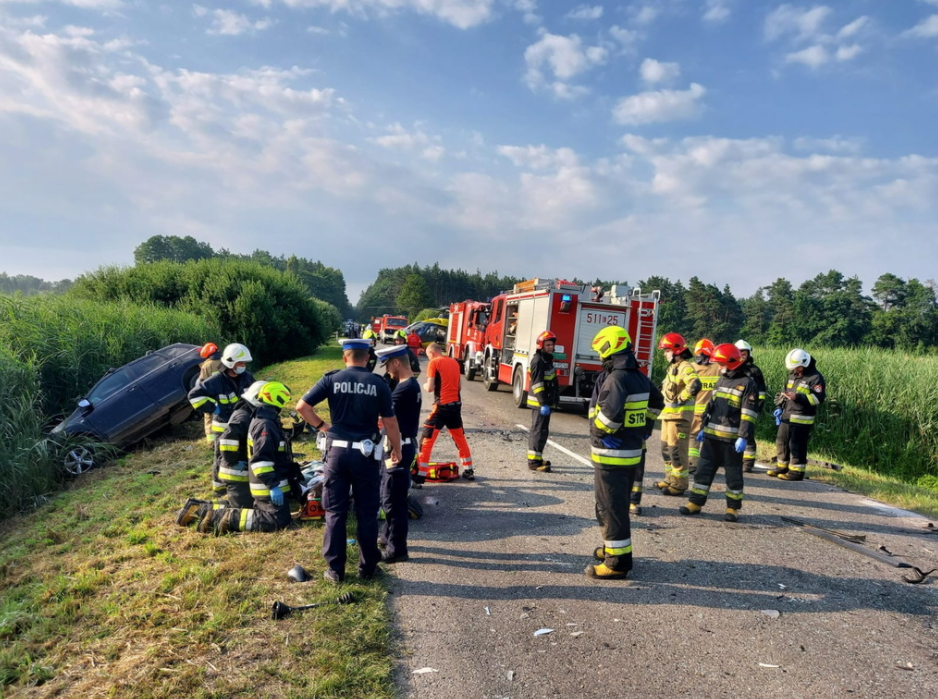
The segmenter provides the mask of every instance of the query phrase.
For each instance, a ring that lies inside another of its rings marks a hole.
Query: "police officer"
[[[752,354],[752,346],[744,340],[740,339],[734,344],[740,351],[743,362],[742,368],[746,374],[755,381],[758,392],[758,404],[756,409],[761,415],[767,395],[767,388],[763,373],[755,363]],[[743,460],[743,472],[753,472],[757,453],[757,445],[755,437],[755,430],[752,430],[748,438]]]
[[[250,493],[253,499],[252,508],[228,507],[214,510],[203,515],[198,524],[198,532],[205,533],[212,531],[216,534],[244,531],[273,532],[289,526],[292,520],[290,509],[285,500],[290,487],[289,479],[293,466],[292,454],[289,436],[283,429],[279,412],[291,401],[291,390],[281,382],[269,381],[263,383],[257,395],[259,404],[248,428],[249,478]]]
[[[556,334],[545,330],[536,338],[536,350],[531,360],[528,371],[529,389],[527,396],[527,405],[531,410],[532,421],[529,434],[527,460],[528,468],[535,471],[551,472],[551,461],[543,459],[543,451],[549,435],[550,418],[551,410],[556,407],[559,396],[558,383],[553,361],[553,353],[556,342]]]
[[[422,399],[419,384],[411,369],[410,352],[405,344],[378,350],[379,361],[385,366],[394,383],[392,402],[401,435],[401,462],[395,463],[389,458],[385,460],[382,473],[381,504],[385,514],[385,519],[381,534],[387,546],[382,559],[385,563],[393,563],[408,559],[407,538],[410,517],[407,498],[411,480],[411,471],[416,467],[416,448]]]
[[[644,443],[650,434],[656,417],[664,406],[662,394],[640,370],[632,349],[631,337],[624,328],[613,326],[604,328],[597,333],[591,345],[603,362],[604,371],[595,383],[590,405],[590,441],[594,480],[596,517],[602,530],[603,544],[595,549],[594,557],[600,562],[587,566],[585,572],[588,577],[599,579],[624,579],[632,569],[632,548],[630,528],[629,505],[637,468],[644,463]]]
[[[341,341],[346,369],[327,373],[298,402],[296,410],[313,428],[326,433],[326,445],[322,504],[327,513],[323,544],[323,554],[327,564],[324,579],[337,584],[345,580],[347,523],[350,487],[354,492],[354,502],[357,521],[357,537],[360,551],[358,569],[360,578],[371,579],[379,570],[380,553],[377,545],[381,471],[378,419],[381,417],[391,450],[390,459],[394,464],[401,461],[401,438],[397,419],[394,414],[390,390],[383,379],[367,370],[369,339],[345,339]],[[328,425],[316,412],[314,406],[327,400],[333,423]]]
[[[225,483],[218,478],[219,446],[218,437],[226,428],[234,408],[240,397],[254,381],[254,377],[247,369],[247,363],[253,361],[250,352],[243,344],[234,343],[226,346],[221,355],[222,369],[198,384],[189,392],[188,399],[196,411],[213,416],[211,428],[214,436],[214,450],[215,456],[212,472],[212,486],[216,495],[223,496],[227,489]]]
[[[397,330],[393,335],[393,344],[396,346],[402,346],[407,347],[407,351],[406,356],[409,362],[411,372],[413,376],[419,376],[421,367],[417,356],[407,345],[407,336],[404,330]],[[389,387],[393,392],[397,384],[397,380],[392,375],[390,371],[386,370],[385,379],[388,383]],[[376,351],[376,359],[381,362],[382,351]]]
[[[774,414],[778,428],[776,443],[777,453],[777,466],[766,474],[788,481],[802,481],[805,475],[808,450],[808,442],[817,414],[817,409],[826,398],[826,382],[822,374],[817,370],[815,359],[803,349],[797,348],[790,351],[785,358],[785,365],[789,372],[786,389],[779,394],[776,400],[777,407]]]

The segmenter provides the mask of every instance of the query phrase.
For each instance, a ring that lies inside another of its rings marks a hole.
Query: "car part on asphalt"
[[[344,605],[355,603],[358,600],[354,593],[347,591],[334,600],[293,607],[279,601],[273,602],[272,613],[272,620],[281,620],[291,615],[295,612],[331,604]]]

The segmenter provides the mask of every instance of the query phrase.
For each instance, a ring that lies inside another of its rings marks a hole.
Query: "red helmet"
[[[675,333],[668,333],[662,337],[659,343],[658,348],[662,350],[670,350],[678,354],[687,349],[685,340],[682,335]]]
[[[711,357],[714,349],[714,344],[708,339],[704,338],[697,342],[694,348],[693,354],[696,356],[701,354],[706,356]]]
[[[219,351],[218,346],[212,342],[208,342],[201,348],[200,353],[201,358],[207,358]]]
[[[550,340],[556,343],[557,337],[555,334],[548,330],[546,330],[538,335],[536,341],[536,345],[537,349],[542,349],[544,342]]]
[[[712,361],[724,366],[731,371],[739,367],[743,362],[739,348],[732,344],[728,343],[724,343],[715,347],[711,356]]]

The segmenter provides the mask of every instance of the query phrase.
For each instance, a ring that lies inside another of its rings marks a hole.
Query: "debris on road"
[[[553,632],[555,630],[548,628],[543,628],[538,630],[533,634],[535,637],[549,634]]]
[[[780,616],[780,612],[777,610],[764,609],[766,610],[761,610],[761,613],[773,619],[778,619]]]
[[[781,667],[779,665],[763,663],[761,661],[760,663],[758,663],[759,667],[768,668],[777,668]]]
[[[414,670],[412,674],[420,674],[435,673],[439,672],[439,670],[429,667],[425,667],[417,670]]]

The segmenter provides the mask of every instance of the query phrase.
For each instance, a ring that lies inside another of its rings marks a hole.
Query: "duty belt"
[[[369,457],[374,453],[376,458],[380,458],[380,449],[375,448],[379,445],[369,439],[356,442],[352,442],[345,440],[331,439],[328,443],[329,448],[334,447],[356,449],[360,451],[364,456]]]

